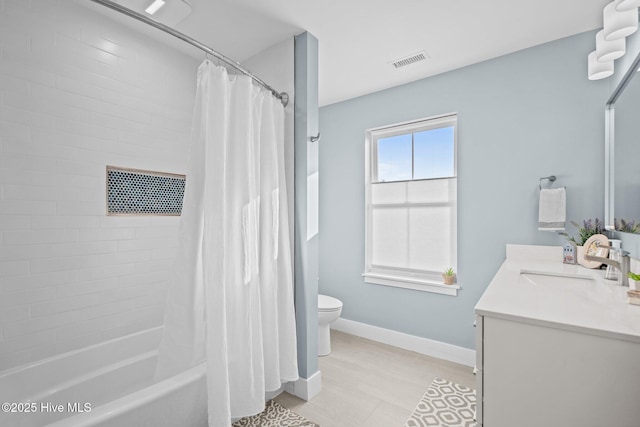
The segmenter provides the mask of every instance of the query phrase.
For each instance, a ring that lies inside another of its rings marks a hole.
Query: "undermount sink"
[[[593,284],[595,280],[591,277],[586,275],[572,274],[557,273],[522,270],[520,273],[521,282],[528,283],[535,285],[544,285],[556,286],[564,284],[577,286]]]

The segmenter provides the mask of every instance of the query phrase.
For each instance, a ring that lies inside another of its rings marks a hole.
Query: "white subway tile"
[[[74,283],[78,282],[78,271],[60,271],[58,272],[51,272],[44,274],[33,274],[24,276],[5,278],[1,279],[0,293],[6,293],[27,290],[35,288],[39,288],[55,286]]]
[[[12,246],[4,247],[0,246],[0,261],[17,261],[22,260],[27,261],[31,259],[42,258],[46,258],[54,256],[55,254],[53,247],[49,245],[20,245],[16,246]]]
[[[17,124],[32,127],[37,127],[49,130],[53,129],[55,125],[55,120],[52,116],[26,110],[20,110],[6,106],[2,106],[0,109],[0,116],[4,122]]]
[[[177,254],[178,245],[171,247],[166,247],[153,249],[151,252],[151,260],[174,260]]]
[[[61,91],[61,90],[43,85],[33,82],[29,82],[29,92],[31,97],[41,102],[60,105],[63,107],[69,107],[81,110],[90,111],[99,111],[103,102],[95,99],[82,96],[73,93]]]
[[[4,339],[3,335],[3,341],[0,341],[0,354],[5,354],[25,350],[41,344],[55,344],[56,340],[55,333],[52,331],[43,331],[32,334],[20,336],[19,337]]]
[[[117,251],[117,243],[109,241],[90,241],[86,242],[78,242],[57,244],[51,245],[56,255],[64,257],[69,256],[100,254],[111,253]]]
[[[117,140],[118,134],[117,130],[103,126],[74,121],[62,118],[55,118],[55,129],[59,131],[83,136],[87,136],[109,140]]]
[[[14,28],[7,28],[7,26],[0,26],[0,45],[4,45],[11,46],[17,49],[20,49],[28,51],[30,48],[30,42],[29,33],[22,31],[18,31]]]
[[[4,277],[17,276],[24,275],[29,273],[29,261],[4,261],[0,263],[0,277]]]
[[[49,158],[8,153],[4,153],[0,158],[0,169],[3,169],[17,171],[21,173],[30,171],[41,172],[54,172],[56,165],[55,161]]]
[[[30,221],[29,217],[22,215],[0,215],[0,230],[25,230],[30,228]],[[1,172],[0,177],[1,179]]]
[[[28,97],[28,83],[26,80],[14,77],[8,76],[3,75],[0,79],[0,98],[2,98],[2,105],[11,105],[11,103],[6,101],[9,97],[13,98],[18,96],[24,98]]]
[[[116,240],[132,239],[135,238],[136,230],[132,228],[118,228],[102,229],[99,228],[95,229],[84,229],[79,231],[79,241],[84,241]]]
[[[60,201],[55,203],[55,212],[59,215],[67,216],[74,215],[94,215],[92,216],[103,215],[106,213],[106,202],[104,201],[98,203],[94,202],[74,201]]]
[[[18,171],[11,169],[0,169],[0,183],[5,184],[28,184],[30,181],[29,173],[27,172]],[[3,142],[0,146],[4,146],[7,142]]]
[[[41,288],[9,293],[4,292],[4,289],[0,294],[0,307],[6,308],[7,307],[14,307],[22,305],[35,303],[52,300],[55,296],[55,288],[48,287],[50,288]]]
[[[8,48],[3,45],[3,59],[0,63],[0,75],[3,75],[20,79],[25,79],[40,85],[52,87],[55,86],[55,74],[48,71],[44,71],[43,69],[30,66],[27,61],[20,57],[21,52],[19,50],[16,52],[13,47]]]
[[[107,52],[120,58],[136,59],[137,55],[137,51],[129,45],[125,44],[117,43],[113,40],[92,32],[87,31],[83,31],[81,38],[83,42],[94,48]]]
[[[94,216],[32,216],[28,222],[29,226],[32,230],[39,229],[48,229],[71,228],[77,229],[90,228],[96,228],[99,224],[99,218]],[[0,215],[0,230],[2,227],[2,218]],[[20,219],[24,217],[16,217]]]
[[[176,229],[177,230],[180,224],[180,216],[155,216],[150,218],[150,226],[153,227],[172,229]],[[141,230],[143,234],[146,230]],[[146,237],[142,234],[141,234],[141,237]],[[180,172],[174,172],[177,173],[182,173]]]
[[[0,7],[12,8],[11,19],[0,13],[0,115],[2,119],[0,139],[0,271],[19,276],[0,276],[0,324],[2,341],[0,368],[27,362],[162,324],[168,273],[177,252],[179,218],[109,217],[105,215],[105,168],[106,164],[181,173],[186,170],[191,115],[195,90],[195,72],[198,61],[172,50],[73,2],[42,0],[0,0]],[[30,40],[29,50],[24,40]]]
[[[104,216],[99,219],[101,228],[135,228],[148,227],[151,223],[152,217],[146,216]]]
[[[105,255],[95,254],[97,255],[89,255],[68,257],[41,259],[36,259],[31,261],[31,271],[34,273],[40,273],[61,271],[74,270],[96,267],[101,265],[101,257]]]
[[[150,259],[150,251],[144,250],[142,251],[134,251],[120,252],[102,255],[102,261],[107,265],[112,265],[133,263],[149,261]]]
[[[0,309],[0,324],[5,325],[9,323],[18,321],[26,319],[29,317],[29,310],[28,306],[21,306],[19,307],[12,307]]]
[[[43,317],[34,318],[9,324],[2,328],[3,336],[11,338],[34,333],[41,331],[49,330],[87,320],[94,319],[129,311],[135,309],[135,302],[131,300],[109,304],[54,314]]]
[[[68,187],[49,187],[29,185],[6,185],[4,198],[7,200],[29,200],[52,201],[101,201],[105,196],[89,189]]]
[[[87,294],[83,295],[72,296],[43,303],[31,305],[31,317],[34,318],[72,311],[97,305],[100,303],[101,299],[100,295],[96,294]]]
[[[178,220],[175,221],[175,226],[156,226],[140,228],[136,229],[136,238],[141,239],[163,239],[172,240],[178,243],[179,239],[179,233]]]
[[[77,148],[62,146],[51,143],[52,137],[57,132],[50,130],[45,143],[34,140],[36,132],[41,132],[32,126],[31,131],[31,140],[10,140],[4,143],[3,146],[5,153],[11,153],[19,155],[43,157],[47,157],[47,161],[53,163],[53,159],[61,159],[76,160],[79,156]]]
[[[145,285],[128,287],[114,290],[108,292],[104,292],[99,295],[101,303],[111,303],[124,300],[132,299],[136,299],[136,307],[140,306],[139,299],[150,299],[154,294],[162,297],[166,294],[162,286],[153,285]],[[164,303],[164,297],[159,300],[153,299],[155,304]]]
[[[106,173],[105,165],[103,165],[92,162],[58,160],[56,163],[56,168],[57,172],[64,174],[85,176],[100,177],[104,178]]]
[[[135,271],[135,263],[126,263],[128,264],[108,265],[104,265],[92,268],[78,270],[79,279],[81,282],[88,281],[92,281],[109,278],[127,276],[133,274]]]
[[[69,188],[88,189],[98,193],[105,190],[105,181],[104,177],[72,175],[68,175],[60,173],[53,174],[32,172],[30,174],[30,184],[37,186],[60,187]]]
[[[86,44],[76,37],[70,37],[64,34],[56,33],[55,38],[55,44],[57,49],[83,56],[113,66],[118,66],[118,56],[105,50],[98,49],[88,44]]]
[[[0,136],[9,140],[19,140],[17,141],[28,140],[30,137],[30,129],[28,125],[8,121],[3,118],[0,121]]]
[[[171,248],[177,247],[177,241],[173,239],[168,239],[146,239],[126,240],[122,240],[118,242],[118,250],[127,251],[150,249]]]
[[[94,281],[84,281],[84,282],[68,284],[57,287],[57,296],[60,298],[89,294],[101,293],[114,290],[119,287],[119,282],[117,278],[108,278]]]
[[[6,231],[2,233],[4,245],[31,245],[52,243],[77,242],[79,233],[78,230],[68,229],[43,229],[41,230],[19,231]]]
[[[2,93],[2,104],[17,109],[30,111],[36,113],[65,118],[79,118],[83,111],[77,108],[64,105],[51,99],[47,99],[42,97],[35,97],[29,93],[29,86],[25,80],[24,85],[24,90],[7,90]],[[8,81],[15,85],[13,89],[19,89],[23,81],[6,77],[0,78],[0,89],[3,83]],[[39,132],[44,135],[51,133],[39,130],[33,130],[32,134]],[[47,141],[47,138],[41,138],[42,141]]]
[[[42,215],[55,214],[56,210],[56,202],[24,201],[0,201],[0,215],[14,215],[18,214],[25,215]]]
[[[138,263],[135,264],[135,274],[141,274],[155,272],[167,272],[173,268],[173,262],[168,262],[165,260],[157,260],[153,261]]]

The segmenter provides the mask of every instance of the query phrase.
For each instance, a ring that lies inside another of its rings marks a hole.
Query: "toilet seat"
[[[327,312],[340,310],[344,304],[340,300],[326,295],[318,294],[318,312]]]

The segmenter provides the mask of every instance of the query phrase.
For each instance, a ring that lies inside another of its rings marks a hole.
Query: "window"
[[[441,274],[448,267],[457,268],[457,194],[456,139],[457,116],[453,114],[397,125],[369,130],[366,135],[366,193],[365,282],[456,295],[459,285],[443,285]]]

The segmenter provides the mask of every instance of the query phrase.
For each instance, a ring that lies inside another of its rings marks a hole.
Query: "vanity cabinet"
[[[577,266],[567,266],[555,260],[561,259],[560,248],[550,248],[551,255],[532,261],[531,251],[517,246],[507,248],[507,259],[494,277],[476,306],[477,427],[640,427],[640,306],[628,305],[626,295],[628,288],[619,286],[603,279],[600,272]],[[586,276],[588,280],[562,282],[562,275]],[[539,280],[524,271],[541,270],[545,276]]]
[[[640,427],[640,344],[620,339],[615,339],[569,330],[488,316],[477,316],[477,353],[478,427],[573,427]]]

